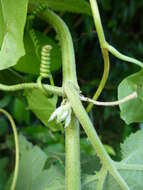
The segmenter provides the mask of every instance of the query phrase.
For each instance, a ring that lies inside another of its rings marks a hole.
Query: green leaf
[[[134,190],[137,190],[142,189],[143,185],[143,158],[142,160],[143,156],[143,130],[140,130],[135,133],[136,134],[131,134],[125,141],[121,146],[121,150],[123,159],[119,166],[119,170],[124,179],[126,180],[129,185],[130,188]],[[130,166],[130,169],[127,168]]]
[[[37,146],[34,146],[26,140],[24,136],[20,135],[19,137],[20,151],[20,158],[19,171],[17,183],[16,188],[16,190],[31,190],[32,188],[31,189],[32,184],[34,181],[40,174],[44,166],[47,159],[47,157],[45,153]]]
[[[96,190],[97,186],[97,179],[96,175],[83,175],[82,180],[82,190]]]
[[[64,170],[61,168],[56,166],[52,166],[48,169],[44,170],[44,166],[46,162],[47,158],[46,154],[37,146],[33,146],[30,142],[28,142],[24,136],[20,135],[19,137],[20,149],[20,165],[18,179],[17,181],[16,190],[46,190],[44,189],[51,190],[64,190]]]
[[[75,13],[79,13],[84,14],[91,15],[90,7],[88,2],[85,1],[87,0],[77,0],[79,1],[75,0],[53,0],[55,1],[51,0],[38,0],[35,2],[35,0],[30,0],[30,2],[34,3],[38,4],[36,5],[43,4],[52,9],[56,11],[71,12]]]
[[[3,26],[1,27],[0,42],[1,47],[0,54],[0,70],[2,70],[10,67],[16,64],[20,57],[24,55],[25,53],[23,42],[23,35],[26,18],[27,12],[27,8],[28,0],[20,0],[22,1],[17,0],[13,1],[5,0],[0,2],[0,26]]]
[[[94,171],[99,171],[101,167],[101,164],[99,158],[96,156],[91,156],[90,154],[90,156],[87,154],[83,154],[82,152],[81,157],[81,170],[83,174],[93,174],[96,172]]]
[[[39,75],[40,69],[40,58],[39,60],[35,52],[35,48],[33,43],[30,37],[28,32],[26,32],[24,36],[24,43],[26,52],[25,56],[22,57],[19,61],[14,67],[14,69],[23,73],[26,73]],[[35,31],[35,33],[37,37],[39,44],[39,51],[44,45],[48,44],[52,46],[51,57],[51,72],[53,71],[57,71],[61,66],[62,61],[60,48],[56,43],[55,41],[41,33],[42,32]],[[42,52],[39,52],[39,58],[41,53]]]
[[[141,153],[142,155],[143,153],[142,151],[143,149],[142,145],[143,141],[143,129],[136,132],[137,133],[132,134],[125,140],[123,144],[121,144],[121,148],[122,158],[125,159],[130,155],[132,155],[132,159],[137,155]],[[143,160],[141,160],[141,161],[143,165]]]
[[[128,124],[135,122],[143,122],[143,86],[143,70],[141,70],[141,71],[134,74],[124,79],[120,84],[118,88],[118,98],[120,99],[126,96],[127,96],[135,91],[137,92],[138,96],[136,99],[130,101],[120,105],[121,114],[121,118]]]
[[[45,171],[41,172],[40,177],[39,175],[32,186],[31,190],[64,190],[65,188],[64,175],[64,171],[62,171],[57,167],[52,165],[48,170],[43,170]]]
[[[0,2],[0,24],[1,28],[0,33],[0,47],[1,47],[3,40],[3,39],[5,32],[5,27],[3,15],[2,10],[2,5]]]
[[[26,95],[29,107],[29,108],[41,121],[44,125],[50,128],[50,130],[55,131],[63,130],[62,129],[62,125],[60,124],[58,124],[54,121],[50,122],[50,123],[48,122],[49,118],[53,112],[56,108],[57,98],[57,96],[55,96],[49,97],[44,95],[41,91],[42,90],[33,89],[35,90],[29,91],[26,94]]]
[[[143,180],[142,182],[143,176],[143,145],[142,147],[143,141],[143,130],[141,130],[136,133],[129,136],[121,146],[122,158],[124,159],[119,162],[113,162],[113,163],[120,175],[128,185],[129,189],[134,190],[138,190],[142,189],[143,185]],[[104,170],[96,171],[96,175],[88,175],[84,176],[82,184],[83,188],[84,189],[89,190],[87,189],[93,190],[97,189],[98,190],[98,183],[102,181],[103,183],[102,190],[113,190],[111,189],[118,190],[122,190],[122,189],[118,183],[111,174],[107,171],[106,166]],[[104,173],[105,174],[106,174],[104,180],[103,177]]]

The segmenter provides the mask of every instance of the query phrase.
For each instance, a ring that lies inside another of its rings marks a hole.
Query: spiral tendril
[[[46,96],[47,94],[47,93],[42,84],[42,79],[47,78],[50,80],[50,84],[53,85],[54,85],[53,77],[52,77],[50,68],[51,62],[51,54],[52,46],[50,45],[47,45],[43,46],[41,53],[41,60],[40,71],[40,75],[37,80],[38,83],[41,89]]]
[[[50,78],[51,76],[51,72],[50,68],[51,62],[51,54],[52,46],[50,45],[46,45],[44,46],[43,47],[41,53],[41,61],[40,72],[40,76],[43,78]]]
[[[45,9],[46,9],[46,5],[42,4],[36,8],[32,13],[31,18],[33,18],[33,19],[40,13]]]
[[[35,48],[35,52],[38,58],[40,59],[40,55],[39,51],[40,47],[39,41],[37,37],[34,29],[31,29],[29,32],[30,36]]]

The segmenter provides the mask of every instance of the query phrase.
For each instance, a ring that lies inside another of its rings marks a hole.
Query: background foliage
[[[41,168],[32,168],[31,171],[35,174],[40,175],[39,179],[43,180],[41,183],[43,187],[38,187],[35,181],[37,176],[33,176],[33,189],[44,188],[44,179],[45,176],[51,176],[50,180],[54,176],[57,180],[55,180],[55,187],[58,185],[58,179],[63,179],[63,175],[58,170],[64,171],[64,136],[62,126],[58,132],[53,122],[52,131],[43,125],[48,125],[45,118],[38,115],[38,118],[33,114],[33,110],[38,109],[28,102],[32,96],[36,97],[33,92],[27,95],[27,92],[16,92],[14,93],[0,92],[0,105],[11,113],[15,119],[18,130],[21,134],[20,138],[22,155],[20,171],[24,171],[25,164],[30,163],[28,159],[32,162],[38,162],[34,164]],[[88,4],[87,2],[83,2],[78,0],[79,4],[79,9],[74,5],[78,1],[73,1],[73,6],[69,7],[66,1],[60,6],[55,3],[60,1],[53,1],[48,0],[49,6],[58,12],[67,24],[72,34],[75,50],[78,81],[84,94],[91,97],[95,91],[100,81],[103,70],[103,62],[95,29]],[[143,2],[134,0],[120,0],[120,3],[114,0],[98,0],[105,33],[108,41],[122,52],[133,57],[137,57],[139,60],[143,60],[143,44],[141,40],[143,37],[143,26],[142,22],[143,12]],[[35,81],[37,77],[40,63],[37,53],[35,51],[35,47],[30,36],[29,31],[32,27],[36,32],[40,46],[49,43],[53,45],[52,62],[52,73],[54,77],[56,85],[61,86],[61,54],[58,42],[58,37],[48,25],[36,17],[29,29],[29,20],[27,19],[24,35],[24,42],[26,54],[22,57],[14,67],[0,71],[0,83],[9,84],[15,84],[25,82]],[[142,123],[140,124],[135,123],[128,125],[120,119],[120,113],[119,108],[112,108],[94,107],[90,114],[95,127],[103,142],[108,153],[116,160],[121,160],[120,143],[131,133],[142,127]],[[0,121],[0,190],[3,189],[10,176],[14,166],[14,145],[11,130],[8,123],[2,115]],[[111,65],[109,78],[105,88],[99,99],[103,101],[113,100],[117,99],[117,87],[122,80],[129,75],[138,71],[137,67],[129,63],[125,63],[115,59],[111,55]],[[95,153],[82,130],[81,131],[81,147],[82,167],[83,173],[89,174],[100,168],[97,157],[94,157]],[[43,106],[48,104],[48,101],[41,98],[42,94],[37,94],[37,99],[43,100]],[[21,46],[16,59],[23,54],[23,47]],[[23,174],[28,179],[27,171],[20,173],[19,180]],[[57,102],[56,98],[53,98],[53,107],[52,112]],[[40,159],[34,160],[30,159],[35,156],[40,155]],[[89,176],[84,176],[83,180],[87,180]],[[50,190],[54,189],[53,185]],[[18,181],[18,185],[22,182]],[[25,187],[24,180],[23,187]],[[41,118],[42,122],[38,119]],[[31,143],[27,142],[28,139]],[[12,60],[14,62],[18,60]]]

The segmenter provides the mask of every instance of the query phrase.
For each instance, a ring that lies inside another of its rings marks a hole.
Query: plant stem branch
[[[80,176],[80,150],[79,133],[79,124],[77,120],[73,114],[70,125],[65,129],[65,143],[66,161],[66,179],[65,189],[68,190],[81,190],[81,184],[80,180],[81,180],[79,176]]]
[[[62,51],[62,57],[63,75],[63,86],[65,82],[65,81],[69,80],[71,81],[78,87],[76,72],[75,63],[75,58],[73,44],[71,36],[68,28],[62,19],[56,14],[52,11],[48,9],[44,9],[46,10],[44,11],[38,15],[42,20],[44,20],[50,24],[55,30],[58,35]],[[36,2],[32,1],[29,4],[29,10],[30,12],[37,8],[37,6]]]
[[[47,22],[54,28],[58,35],[62,51],[63,81],[63,87],[64,87],[67,81],[71,81],[77,89],[79,89],[77,80],[75,64],[75,58],[73,44],[71,36],[68,28],[62,19],[57,15],[53,12],[48,9],[47,9],[40,14],[39,13],[39,17]],[[66,190],[79,190],[81,189],[80,164],[80,156],[79,158],[80,150],[79,143],[80,139],[79,134],[79,130],[77,130],[77,127],[75,123],[76,121],[72,120],[70,126],[66,130],[65,134],[66,142],[66,177],[65,182],[66,186]],[[36,3],[31,3],[33,4],[29,4],[29,9],[34,11]],[[72,144],[69,142],[72,141]]]
[[[99,40],[101,48],[103,47],[104,43],[106,43],[106,42],[103,29],[100,16],[99,9],[97,3],[97,1],[95,0],[89,0],[90,2],[92,13],[94,21],[96,28],[97,33]]]
[[[73,83],[68,82],[65,86],[65,89],[64,89],[68,98],[70,102],[74,112],[76,116],[79,120],[87,135],[91,143],[95,149],[97,154],[99,157],[102,163],[109,171],[113,176],[122,189],[123,190],[129,190],[129,188],[127,184],[124,180],[120,175],[113,163],[113,162],[105,150],[103,145],[98,136],[83,106],[80,100],[80,97],[77,91],[72,84]]]
[[[94,94],[92,99],[95,100],[97,100],[100,95],[102,91],[105,86],[107,79],[108,79],[109,71],[110,64],[108,51],[106,49],[102,49],[102,51],[104,62],[104,70],[102,78],[97,90],[96,90],[95,94]],[[91,103],[87,106],[86,111],[88,112],[92,109],[93,105],[93,103]]]
[[[133,93],[125,97],[120,100],[110,102],[106,102],[94,101],[94,100],[87,97],[81,96],[81,100],[84,101],[90,102],[94,104],[94,105],[101,106],[118,106],[127,102],[133,99],[137,98],[137,92],[133,92]]]
[[[116,49],[112,46],[106,42],[106,46],[105,44],[106,49],[116,57],[121,60],[128,62],[133,63],[141,67],[142,69],[143,67],[143,63],[140,61],[134,58],[132,58],[121,53]]]
[[[90,0],[90,2],[92,13],[94,20],[95,25],[97,32],[97,33],[99,40],[102,53],[102,54],[104,61],[104,69],[102,78],[97,90],[96,90],[95,94],[94,94],[92,99],[95,100],[97,100],[101,93],[107,81],[109,73],[109,69],[110,65],[109,55],[108,51],[105,47],[106,42],[104,33],[102,25],[99,11],[98,7],[97,2],[96,0]],[[94,104],[90,103],[87,108],[87,112],[88,112],[92,109],[93,105]]]
[[[40,89],[40,85],[39,87],[38,83],[23,83],[19,84],[13,85],[8,85],[0,84],[0,90],[5,91],[16,91],[28,89],[30,90],[31,89]],[[62,87],[58,87],[50,85],[44,84],[43,83],[43,87],[45,90],[46,91],[49,93],[52,93],[56,95],[63,96],[64,96],[64,93]]]
[[[99,178],[97,186],[97,190],[103,190],[104,186],[105,178],[107,177],[107,173],[108,173],[105,167],[103,166],[102,166],[99,176]]]

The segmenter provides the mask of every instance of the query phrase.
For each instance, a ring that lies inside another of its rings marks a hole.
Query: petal
[[[61,122],[65,120],[68,115],[68,111],[66,109],[62,114],[58,114],[57,118],[57,122]]]
[[[65,128],[68,127],[71,121],[71,114],[69,113],[65,121]]]
[[[63,106],[58,107],[54,112],[53,112],[48,121],[49,122],[53,120],[54,120],[54,118],[58,116],[60,114],[62,114],[63,110]]]

